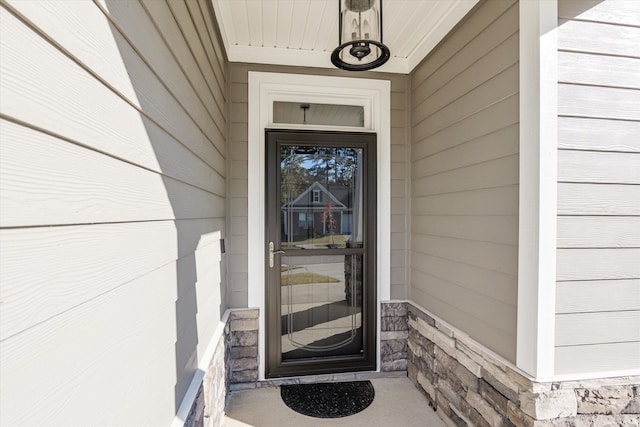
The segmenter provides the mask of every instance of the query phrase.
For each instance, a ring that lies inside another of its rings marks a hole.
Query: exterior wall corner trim
[[[556,248],[557,178],[557,0],[543,2],[519,1],[520,117],[519,204],[518,299],[517,345],[516,366],[540,381],[554,376]]]

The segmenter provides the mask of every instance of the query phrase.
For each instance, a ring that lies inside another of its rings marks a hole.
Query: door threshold
[[[361,372],[311,375],[304,376],[270,379],[249,383],[229,384],[229,391],[237,391],[257,388],[276,387],[283,385],[335,382],[358,381],[362,381],[383,378],[407,378],[407,371],[378,372],[374,371],[363,371]]]

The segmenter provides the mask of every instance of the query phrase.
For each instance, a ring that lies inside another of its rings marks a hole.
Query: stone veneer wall
[[[381,346],[380,350],[381,354],[381,371],[386,372],[403,371],[407,371],[407,349],[408,329],[407,303],[381,303]]]
[[[222,424],[225,408],[227,392],[233,390],[234,385],[245,383],[255,383],[258,378],[258,316],[259,312],[256,308],[230,311],[221,336],[184,424],[185,427],[218,427]]]
[[[258,381],[258,322],[259,310],[255,309],[232,310],[225,331],[225,337],[228,349],[226,357],[228,385],[228,391],[240,390],[248,388],[277,386],[286,383],[298,383],[306,381],[299,378],[291,380],[281,379],[274,380]],[[395,372],[399,373],[407,370],[407,345],[408,329],[407,304],[403,302],[399,303],[381,303],[381,371],[388,373]],[[311,382],[325,381],[356,380],[370,377],[371,373],[344,373],[346,374],[317,375],[309,377]]]
[[[228,368],[228,382],[230,391],[260,386],[272,386],[288,381],[280,380],[263,381],[258,386],[258,322],[259,310],[255,309],[232,310],[225,331],[225,335],[228,349],[226,361]],[[407,344],[408,330],[407,303],[381,303],[381,348],[382,372],[401,372],[407,370]],[[336,374],[326,378],[330,380],[349,379],[349,374]],[[312,381],[317,381],[323,376],[314,376]],[[297,383],[305,380],[296,379],[292,381]],[[354,377],[360,378],[360,374]]]
[[[225,330],[225,334],[228,348],[227,359],[227,372],[229,385],[232,390],[235,384],[254,383],[258,381],[258,343],[259,313],[259,309],[245,309],[243,310],[233,310],[230,314],[229,320]]]
[[[531,380],[463,334],[410,303],[393,302],[381,304],[381,371],[395,376],[407,371],[409,377],[425,395],[431,407],[440,412],[441,418],[451,426],[586,427],[623,426],[640,427],[640,377],[629,377],[542,383]],[[217,427],[221,425],[227,392],[248,387],[279,385],[281,381],[258,382],[258,309],[231,310],[228,320],[184,425],[190,427]],[[371,373],[327,375],[326,381],[363,379]],[[289,381],[300,382],[305,380],[295,379]]]
[[[226,334],[222,334],[216,346],[213,356],[210,361],[188,415],[184,423],[184,427],[217,427],[221,426],[223,419],[228,387],[226,360],[228,351]]]
[[[424,392],[430,404],[448,424],[458,426],[523,426],[527,427],[568,426],[640,426],[640,377],[611,378],[579,381],[548,382],[542,383],[531,380],[466,336],[414,306],[408,302],[408,355],[407,366],[409,378]]]

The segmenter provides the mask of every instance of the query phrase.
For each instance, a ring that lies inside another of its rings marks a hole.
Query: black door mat
[[[370,381],[360,381],[356,382],[346,382],[285,385],[281,386],[281,396],[285,404],[293,410],[304,415],[319,418],[339,418],[355,414],[365,409],[372,403],[375,394],[373,386]]]

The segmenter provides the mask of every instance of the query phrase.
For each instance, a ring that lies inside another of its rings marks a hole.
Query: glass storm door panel
[[[375,211],[375,134],[298,131],[279,131],[267,131],[267,292],[267,377],[278,377],[375,369]]]

